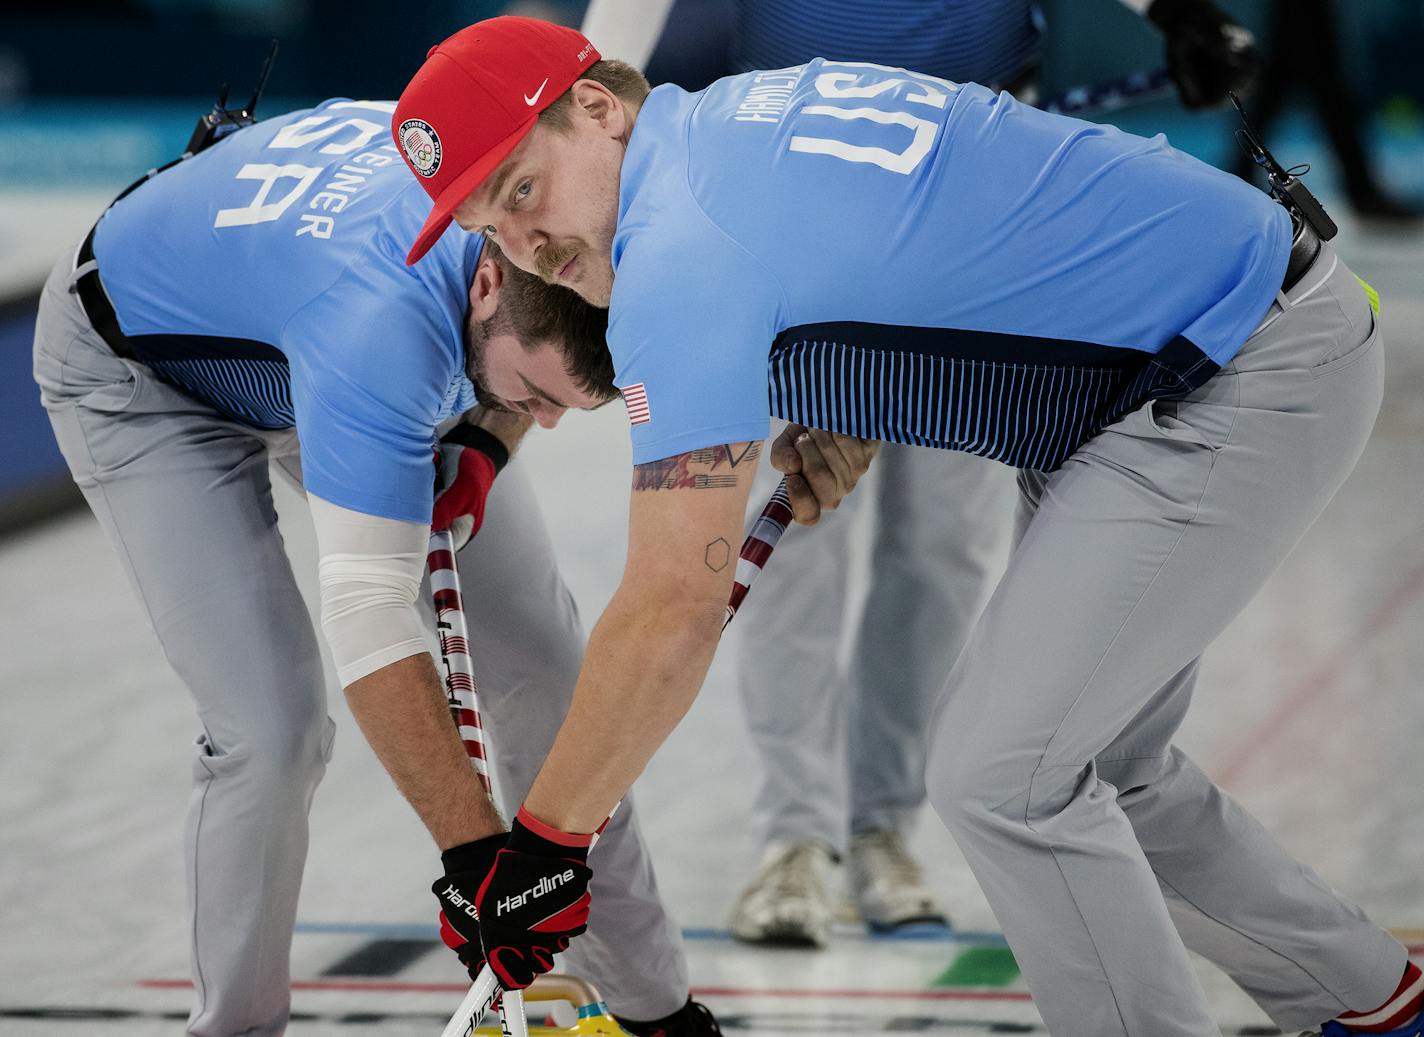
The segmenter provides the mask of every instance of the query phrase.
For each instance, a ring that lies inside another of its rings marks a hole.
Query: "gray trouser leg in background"
[[[999,464],[971,455],[887,444],[875,460],[879,481],[867,505],[876,508],[868,593],[849,665],[849,756],[851,833],[887,828],[907,837],[925,799],[925,763],[931,712],[983,602],[999,547],[1009,536],[1011,472]],[[814,571],[790,574],[816,584],[821,578]],[[822,555],[822,567],[829,568],[835,561]]]
[[[1404,969],[1406,950],[1297,862],[1170,743],[1192,692],[1198,656],[1249,601],[1323,508],[1354,465],[1368,439],[1382,392],[1382,345],[1362,288],[1327,245],[1316,264],[1225,369],[1186,400],[1146,405],[1092,439],[1053,474],[1021,477],[1027,508],[1009,565],[954,668],[934,728],[928,777],[930,799],[966,855],[1014,950],[1050,1032],[1067,1037],[1195,1037],[1218,1032],[1186,953],[1188,945],[1222,966],[1287,1031],[1317,1025],[1342,1011],[1373,1009],[1393,991]]]
[[[862,484],[814,527],[789,529],[732,627],[742,639],[738,679],[748,730],[764,772],[755,803],[754,831],[760,839],[815,839],[839,850],[848,831],[888,828],[904,831],[924,800],[924,761],[930,712],[979,607],[995,545],[1007,534],[1006,501],[1010,473],[1002,466],[968,455],[886,444]],[[874,511],[867,606],[856,631],[845,632],[854,517],[865,508]],[[764,465],[752,495],[753,516],[758,512],[780,475]],[[847,673],[842,672],[844,637],[853,637]]]
[[[306,849],[308,809],[331,749],[333,726],[327,715],[318,643],[283,547],[271,498],[269,457],[291,472],[299,469],[294,433],[260,433],[222,417],[109,351],[65,288],[69,263],[60,262],[45,289],[36,332],[35,371],[61,450],[118,555],[171,664],[191,691],[201,723],[187,831],[188,883],[196,1005],[188,1026],[193,1037],[274,1037],[286,1028],[290,1004],[289,952]],[[516,461],[499,477],[491,493],[487,526],[460,557],[477,671],[489,715],[496,767],[506,804],[517,804],[533,777],[529,756],[543,756],[566,711],[582,650],[582,634],[526,480]],[[597,850],[617,863],[600,869],[592,929],[580,942],[587,977],[603,990],[612,1006],[633,1018],[657,1017],[677,1009],[688,995],[680,936],[663,911],[631,809],[626,807]],[[501,749],[513,739],[529,740],[525,757]]]
[[[815,527],[789,527],[730,628],[739,639],[738,684],[749,736],[761,768],[751,819],[752,836],[762,843],[772,839],[818,840],[834,851],[843,848],[846,826],[846,682],[840,668],[840,650],[847,592],[849,534],[864,488],[852,493],[837,510],[824,513]],[[763,463],[751,493],[751,518],[758,514],[781,475]],[[772,439],[783,426],[773,422]]]

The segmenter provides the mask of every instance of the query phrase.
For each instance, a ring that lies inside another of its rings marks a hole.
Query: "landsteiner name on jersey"
[[[320,209],[327,213],[340,213],[350,201],[352,196],[366,185],[373,170],[390,164],[399,158],[397,150],[392,144],[385,144],[376,149],[355,155],[351,160],[333,172],[332,178],[308,202],[308,209]],[[296,230],[296,236],[307,234],[324,239],[330,238],[336,226],[335,216],[307,212],[300,214],[300,224]]]

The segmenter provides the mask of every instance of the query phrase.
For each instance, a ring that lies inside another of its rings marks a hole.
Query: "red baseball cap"
[[[475,23],[437,45],[401,95],[392,119],[392,133],[405,161],[434,201],[434,207],[406,259],[407,265],[416,263],[434,244],[452,221],[452,212],[502,162],[536,124],[538,114],[566,92],[601,56],[589,41],[578,31],[533,18],[502,16]]]

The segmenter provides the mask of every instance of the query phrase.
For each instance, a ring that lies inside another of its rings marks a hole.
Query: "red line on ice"
[[[866,1000],[881,999],[937,1001],[1001,1001],[1026,1002],[1032,999],[1026,991],[823,989],[768,989],[701,987],[690,991],[695,996],[754,998],[813,998]],[[332,991],[438,993],[464,994],[470,984],[455,983],[364,980],[347,981],[335,980],[297,981],[290,983],[293,991]],[[186,979],[146,979],[139,982],[140,987],[152,989],[191,989],[193,983]]]
[[[1229,785],[1259,758],[1261,746],[1276,737],[1304,712],[1308,704],[1321,698],[1357,658],[1363,645],[1388,630],[1424,590],[1424,562],[1409,571],[1401,582],[1387,595],[1358,628],[1350,633],[1341,645],[1308,675],[1304,681],[1242,739],[1236,751],[1220,766],[1213,770],[1217,784]]]

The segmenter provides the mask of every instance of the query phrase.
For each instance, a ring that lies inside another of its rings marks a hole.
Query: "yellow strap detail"
[[[1357,275],[1355,275],[1358,282],[1364,289],[1368,298],[1372,310],[1377,317],[1380,312],[1380,296],[1376,289]]]

